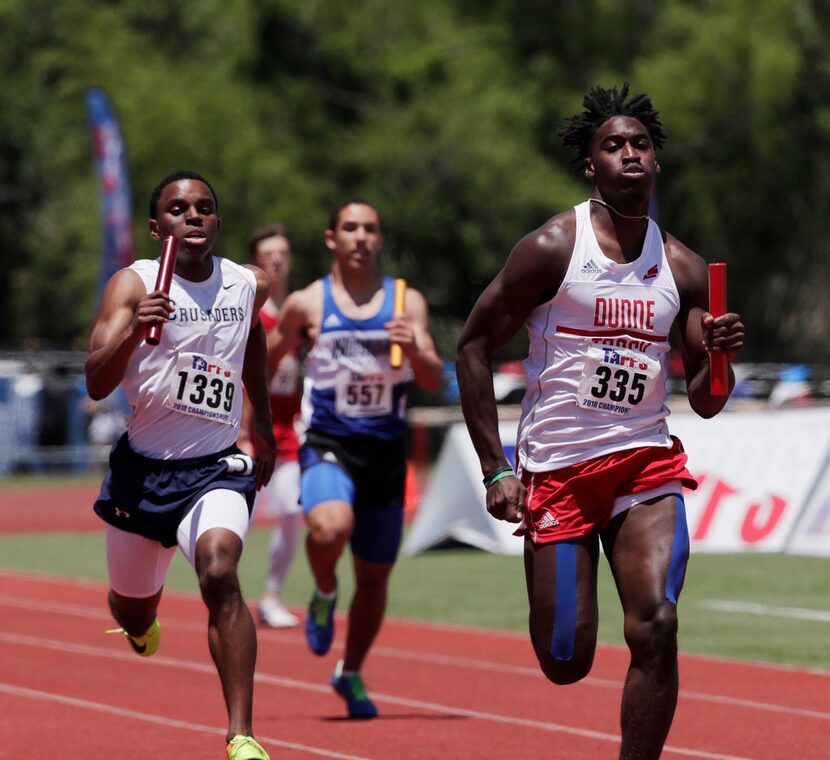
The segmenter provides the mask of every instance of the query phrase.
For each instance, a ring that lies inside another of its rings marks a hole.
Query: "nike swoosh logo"
[[[237,284],[235,283],[231,283],[233,284],[221,286],[223,287],[222,288],[226,290],[232,288]]]
[[[132,638],[128,637],[129,642],[134,651],[138,654],[145,654],[147,646],[146,643],[141,645],[137,644]]]

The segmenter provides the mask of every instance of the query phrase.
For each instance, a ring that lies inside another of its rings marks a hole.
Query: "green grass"
[[[712,599],[830,611],[828,584],[830,560],[782,555],[697,555],[691,557],[680,608],[680,651],[830,670],[830,622],[710,610],[704,604]],[[414,557],[402,556],[393,575],[388,614],[395,617],[525,632],[527,625],[527,605],[521,558],[495,555],[464,547],[435,549]],[[103,540],[101,533],[0,536],[0,568],[106,581]],[[251,534],[240,569],[243,592],[251,602],[259,596],[264,580],[268,530],[256,528]],[[607,567],[601,558],[599,589],[601,641],[622,644],[622,612]],[[293,566],[283,595],[290,605],[305,606],[312,584],[305,557],[300,553]],[[168,577],[168,588],[198,593],[192,570],[178,554]],[[349,599],[353,587],[349,561],[344,556],[339,570],[342,598]]]
[[[79,474],[63,473],[29,474],[25,473],[15,474],[5,477],[0,477],[0,493],[42,489],[46,487],[56,489],[64,487],[87,486],[100,486],[103,470],[99,473],[89,473]]]

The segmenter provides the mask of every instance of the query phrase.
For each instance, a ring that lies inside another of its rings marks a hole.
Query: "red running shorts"
[[[687,457],[678,438],[672,437],[673,445],[669,447],[648,446],[615,452],[560,469],[534,473],[523,471],[521,479],[527,490],[526,513],[523,527],[516,531],[517,536],[527,532],[534,543],[546,543],[579,537],[605,527],[612,517],[644,501],[673,493],[682,495],[682,488],[693,490],[699,485],[686,468]]]

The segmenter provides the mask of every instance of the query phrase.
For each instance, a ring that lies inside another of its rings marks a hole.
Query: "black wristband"
[[[487,487],[493,483],[497,479],[505,473],[513,474],[513,467],[506,465],[496,469],[484,476],[483,480],[483,484]]]

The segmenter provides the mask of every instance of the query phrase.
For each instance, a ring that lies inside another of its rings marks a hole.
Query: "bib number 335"
[[[600,346],[591,346],[588,350],[585,362],[584,374],[577,393],[577,402],[580,407],[594,409],[607,413],[622,415],[627,414],[650,394],[655,385],[660,368],[657,361],[641,353],[623,349]]]

